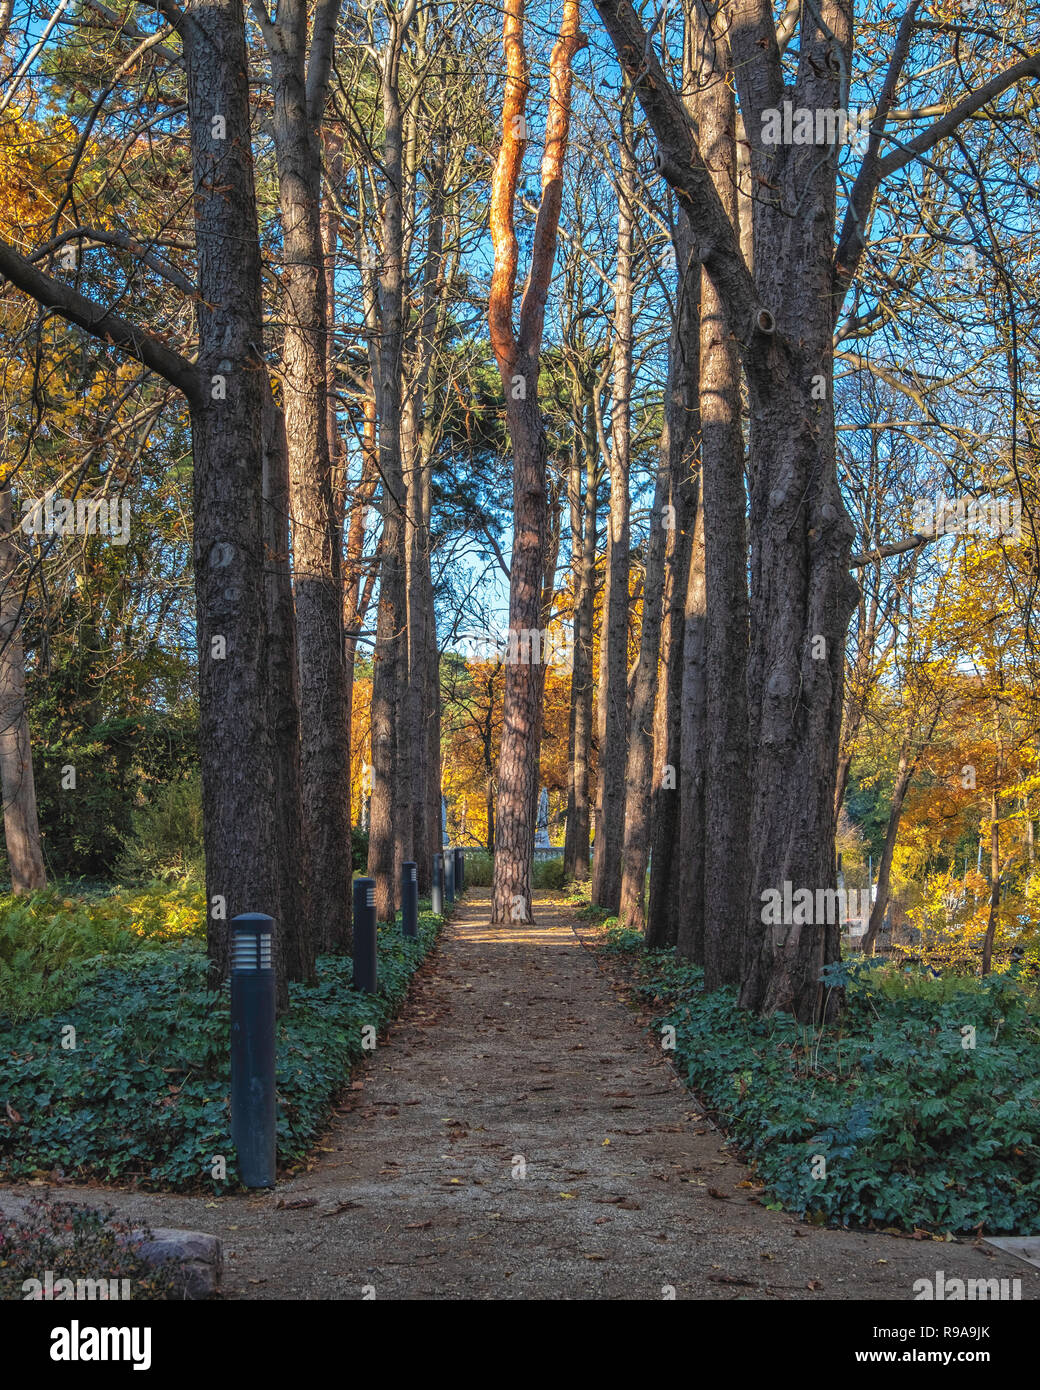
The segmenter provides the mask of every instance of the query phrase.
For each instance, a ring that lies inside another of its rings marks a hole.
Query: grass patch
[[[606,948],[631,958],[637,993],[662,1010],[654,1029],[675,1028],[675,1065],[732,1134],[766,1188],[769,1204],[819,1224],[926,1230],[957,1235],[978,1231],[1023,1235],[1040,1233],[1040,1017],[1034,988],[1015,974],[938,979],[885,964],[854,962],[828,967],[827,983],[846,988],[847,1008],[838,1027],[818,1033],[783,1014],[763,1021],[737,1008],[734,991],[703,992],[703,971],[675,959],[674,952],[644,952],[638,933],[613,931]]]

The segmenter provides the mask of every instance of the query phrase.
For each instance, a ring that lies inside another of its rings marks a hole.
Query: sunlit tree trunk
[[[495,259],[489,308],[490,335],[503,386],[513,458],[513,547],[510,571],[509,632],[497,795],[492,922],[531,921],[532,912],[530,882],[541,726],[543,581],[546,558],[546,437],[538,400],[539,363],[546,300],[552,271],[562,199],[563,170],[569,133],[573,57],[588,42],[578,28],[578,0],[565,0],[559,38],[550,63],[549,112],[542,165],[542,197],[536,221],[529,279],[520,307],[519,332],[513,333],[513,303],[518,257],[513,211],[526,141],[526,101],[529,83],[523,38],[524,0],[505,0],[503,34],[508,74],[503,109],[503,137],[492,183],[491,228]]]

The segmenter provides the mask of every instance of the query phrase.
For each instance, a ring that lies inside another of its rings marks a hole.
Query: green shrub
[[[151,1239],[151,1233],[115,1217],[112,1209],[97,1210],[43,1197],[32,1198],[23,1215],[0,1217],[0,1300],[24,1300],[36,1291],[23,1288],[29,1279],[44,1284],[48,1270],[53,1275],[52,1288],[56,1288],[59,1280],[128,1280],[127,1296],[134,1301],[156,1301],[177,1297],[172,1270],[147,1262],[139,1252],[140,1245]],[[64,1287],[58,1296],[67,1296]]]
[[[353,874],[360,874],[364,875],[367,871],[367,867],[369,847],[369,833],[354,825],[351,830],[352,870]]]
[[[703,973],[667,952],[645,953],[629,933],[614,931],[613,948],[634,955],[641,995],[669,1009],[653,1028],[675,1027],[675,1065],[712,1111],[719,1115],[764,1182],[772,1203],[818,1223],[929,1228],[941,1233],[1040,1233],[1040,1038],[1035,996],[1011,975],[953,983],[922,976],[904,987],[889,968],[865,962],[827,966],[824,982],[846,991],[847,1008],[838,1027],[815,1033],[782,1014],[763,1020],[739,1010],[732,990],[703,993]],[[820,1155],[826,1162],[825,1177],[813,1175]]]
[[[185,778],[160,786],[153,800],[131,812],[131,831],[124,841],[124,848],[116,867],[117,875],[128,882],[174,881],[196,885],[204,885],[203,832],[201,782],[199,773],[195,772]]]
[[[107,895],[88,898],[67,896],[56,886],[33,895],[0,897],[0,1018],[23,1019],[54,1012],[69,1005],[89,978],[104,966],[123,963],[133,955],[179,939],[205,940],[205,897],[201,890],[153,885],[137,892],[122,888]]]
[[[131,1181],[143,1186],[223,1191],[238,1184],[229,1129],[229,1001],[227,987],[217,993],[206,988],[207,957],[190,941],[130,956],[123,967],[97,973],[69,1006],[51,1016],[17,1024],[0,1019],[0,1102],[0,1155],[0,1179],[11,1180],[58,1169],[68,1178]],[[352,959],[340,955],[319,957],[315,984],[290,983],[290,1008],[279,1021],[277,1042],[278,1156],[282,1165],[300,1161],[326,1125],[333,1097],[345,1084],[352,1064],[361,1057],[364,1027],[382,1028],[400,1005],[412,974],[433,944],[442,918],[422,913],[416,940],[402,938],[398,925],[381,927],[378,936],[379,993],[370,996],[352,990]],[[212,1178],[213,1156],[227,1156],[228,1179]],[[62,1049],[62,1028],[69,1023],[76,1029],[76,1050]]]
[[[562,857],[546,860],[535,860],[532,866],[532,888],[556,890],[562,889],[564,885],[564,865]]]
[[[494,861],[492,856],[483,851],[478,853],[465,855],[465,882],[467,887],[491,887],[493,880]]]

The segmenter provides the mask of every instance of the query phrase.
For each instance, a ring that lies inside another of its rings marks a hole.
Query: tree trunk
[[[746,509],[739,353],[719,296],[710,278],[704,276],[701,300],[700,351],[700,419],[707,611],[706,651],[706,720],[704,890],[704,943],[705,989],[740,983],[743,963],[745,915],[733,907],[747,900],[749,872],[750,770],[747,694],[748,616]],[[699,138],[726,216],[735,231],[739,226],[734,97],[727,80],[730,59],[727,39],[701,28],[698,33],[700,89],[696,98]]]
[[[46,887],[46,875],[38,819],[28,721],[26,712],[24,651],[21,634],[21,617],[24,594],[20,575],[19,550],[14,537],[12,498],[9,483],[0,490],[0,785],[3,794],[4,826],[12,893],[20,896]]]
[[[265,366],[258,351],[262,340],[260,257],[253,173],[244,17],[239,0],[216,0],[192,7],[181,27],[186,61],[198,272],[198,348],[196,372],[200,390],[191,410],[194,469],[194,555],[200,695],[199,750],[202,775],[207,888],[209,983],[217,989],[229,970],[229,920],[238,913],[263,911],[278,900],[277,843],[266,662],[267,627],[263,546],[261,425]],[[215,140],[211,121],[218,95],[226,139]]]
[[[311,912],[316,941],[321,951],[351,949],[350,763],[347,732],[342,611],[342,542],[335,503],[328,432],[326,287],[320,218],[321,166],[316,128],[308,111],[306,87],[307,11],[303,0],[290,0],[279,9],[278,42],[270,44],[274,117],[273,122],[283,243],[282,287],[286,302],[281,358],[285,421],[292,489],[294,565],[299,663],[304,834],[312,871]]]
[[[629,494],[633,297],[633,239],[635,220],[636,177],[631,86],[626,82],[621,104],[621,125],[619,133],[618,246],[615,286],[614,346],[609,464],[610,499],[600,672],[600,693],[597,713],[598,775],[592,886],[593,901],[613,913],[619,909],[625,797],[626,752],[628,728],[628,644],[630,545]]]
[[[992,957],[996,931],[999,921],[999,909],[1001,877],[999,827],[999,806],[995,788],[991,796],[990,875],[991,884],[990,893],[990,908],[986,931],[983,943],[981,970],[983,976],[989,975],[992,967]]]
[[[541,645],[547,521],[546,476],[547,444],[538,398],[539,364],[545,310],[557,241],[570,118],[573,57],[588,42],[578,28],[578,0],[565,0],[559,37],[550,62],[549,112],[542,165],[542,195],[535,226],[528,283],[521,302],[519,332],[514,334],[512,305],[518,258],[513,212],[526,138],[527,63],[523,40],[524,0],[505,0],[503,32],[508,71],[502,116],[503,138],[493,178],[490,221],[495,260],[489,304],[490,335],[503,386],[513,457],[513,546],[510,572],[509,633],[498,778],[492,923],[532,921],[530,884],[538,774],[544,674]]]
[[[901,750],[894,784],[884,845],[878,868],[876,896],[871,908],[868,928],[862,942],[862,950],[865,955],[873,953],[877,937],[884,919],[889,899],[891,866],[906,794],[914,773],[916,760],[911,758],[908,748],[905,744]]]
[[[302,790],[299,695],[295,615],[289,559],[289,471],[284,419],[272,397],[269,381],[265,376],[263,400],[263,484],[267,602],[267,669],[271,735],[274,747],[273,773],[280,887],[276,916],[280,926],[279,941],[285,980],[312,981],[315,975],[315,957],[310,896],[313,879],[302,829]],[[278,1002],[281,1009],[288,1007],[287,988]]]
[[[680,914],[675,944],[678,955],[697,964],[704,964],[705,759],[706,669],[706,603],[705,552],[703,507],[698,505],[695,519],[684,614],[682,701],[680,740]]]
[[[659,447],[658,466],[646,558],[639,654],[634,678],[629,723],[625,777],[625,812],[618,916],[621,924],[644,932],[646,877],[650,846],[652,778],[661,776],[661,770],[653,767],[654,727],[665,583],[665,554],[670,528],[666,530],[671,493],[668,420],[667,413]]]
[[[538,797],[540,698],[542,689],[541,642],[542,590],[545,560],[547,445],[536,393],[537,363],[520,358],[516,363],[516,374],[527,382],[527,399],[506,401],[514,464],[513,511],[514,538],[510,571],[509,642],[506,664],[495,822],[495,858],[492,919],[493,923],[532,921],[530,877],[534,843],[534,819],[532,812]]]
[[[590,813],[590,768],[593,710],[593,630],[596,580],[597,476],[594,422],[585,432],[585,487],[583,508],[580,493],[581,481],[580,468],[575,485],[577,508],[572,510],[572,533],[576,525],[578,538],[578,580],[574,608],[574,648],[571,680],[570,743],[567,821],[564,872],[566,881],[587,882],[589,875],[591,822]],[[597,406],[593,399],[585,408],[588,417]]]
[[[674,525],[668,536],[664,629],[662,636],[663,677],[659,683],[655,714],[654,775],[649,898],[646,931],[648,946],[675,947],[685,906],[681,895],[683,848],[681,841],[683,682],[684,678],[685,612],[698,508],[697,455],[699,444],[699,328],[700,268],[690,260],[690,244],[685,215],[679,211],[676,246],[679,275],[675,325],[670,353],[668,412],[671,505],[675,508]]]
[[[380,583],[371,708],[373,786],[369,849],[369,873],[375,880],[376,913],[380,921],[394,920],[401,861],[412,858],[411,753],[404,717],[407,700],[407,615],[405,559],[406,500],[402,455],[402,364],[404,317],[403,215],[403,119],[398,78],[404,31],[396,19],[382,59],[381,95],[384,124],[383,165],[385,185],[382,213],[382,250],[379,283],[378,411],[379,415],[379,461],[383,487]]]

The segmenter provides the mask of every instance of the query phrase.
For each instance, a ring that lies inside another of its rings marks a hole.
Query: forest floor
[[[213,1199],[62,1185],[60,1196],[113,1207],[136,1222],[209,1231],[225,1242],[224,1296],[241,1299],[446,1298],[481,1299],[913,1299],[915,1279],[1020,1278],[1022,1299],[1040,1299],[1040,1270],[985,1246],[814,1228],[761,1205],[750,1175],[681,1083],[628,1001],[622,968],[588,950],[599,935],[560,894],[538,893],[534,926],[489,928],[487,889],[470,889],[416,977],[404,1009],[342,1097],[332,1124],[307,1168],[280,1182],[277,1191]],[[6,1188],[4,1196],[28,1196],[32,1187]]]

